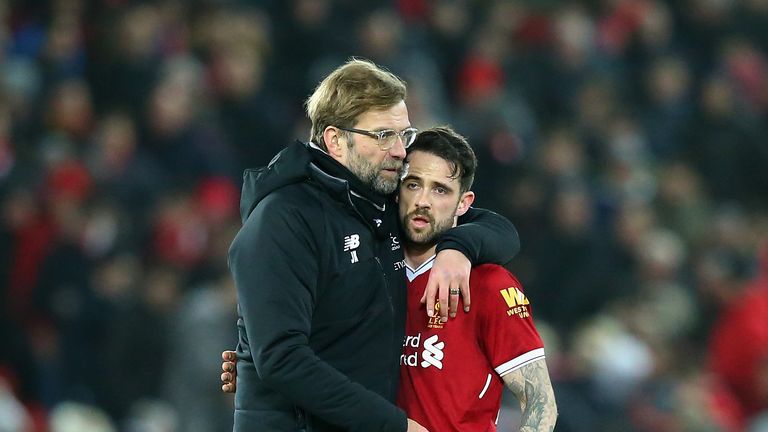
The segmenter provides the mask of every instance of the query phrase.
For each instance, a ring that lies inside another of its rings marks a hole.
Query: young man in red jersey
[[[467,211],[474,200],[474,193],[470,191],[476,166],[475,155],[465,139],[448,128],[434,128],[421,133],[408,152],[408,169],[401,183],[399,195],[399,211],[403,235],[408,287],[406,336],[401,361],[401,378],[398,403],[412,418],[432,431],[494,431],[501,400],[503,385],[507,385],[520,402],[523,413],[521,431],[548,431],[553,430],[557,414],[554,395],[545,363],[543,344],[533,324],[530,306],[518,280],[500,265],[481,265],[473,268],[470,276],[473,312],[449,323],[425,316],[420,300],[434,260],[437,238],[444,231],[454,226],[457,217]]]
[[[434,128],[420,133],[408,152],[407,170],[402,179],[399,195],[399,212],[404,240],[405,263],[408,286],[406,335],[400,360],[401,370],[398,404],[413,419],[431,431],[495,431],[504,384],[508,387],[522,405],[521,431],[553,431],[557,415],[555,400],[544,357],[543,344],[534,326],[529,303],[518,280],[500,265],[480,265],[471,270],[473,312],[449,323],[425,315],[421,301],[434,260],[438,235],[455,225],[457,217],[466,212],[474,200],[474,193],[470,191],[476,167],[476,156],[464,138],[448,128]],[[234,378],[229,372],[232,364],[225,361],[223,378],[225,390],[234,388]],[[458,290],[451,291],[451,302],[460,302]]]

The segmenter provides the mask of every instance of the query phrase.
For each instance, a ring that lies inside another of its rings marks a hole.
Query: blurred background
[[[476,183],[477,205],[506,214],[519,229],[523,250],[510,266],[523,282],[545,341],[560,412],[558,431],[768,431],[768,0],[408,0],[386,1],[328,0],[155,0],[0,0],[0,432],[214,432],[231,430],[232,398],[219,392],[220,350],[235,347],[235,292],[226,267],[226,250],[240,224],[237,210],[242,169],[263,165],[286,144],[310,135],[302,104],[321,78],[352,55],[370,58],[408,80],[410,120],[419,128],[449,123],[469,138],[481,161]],[[513,398],[506,396],[499,429],[511,431],[519,419]]]

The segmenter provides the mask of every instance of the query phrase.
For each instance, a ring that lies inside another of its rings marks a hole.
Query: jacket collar
[[[384,236],[391,227],[386,226],[386,213],[390,198],[376,193],[366,186],[348,169],[311,142],[309,146],[312,157],[308,170],[310,177],[323,187],[336,199],[348,205],[378,234]]]
[[[374,192],[346,167],[336,160],[332,158],[329,154],[310,141],[309,145],[312,156],[312,162],[323,172],[331,176],[347,182],[348,183],[350,192],[354,195],[367,201],[372,205],[379,208],[384,212],[388,197]]]

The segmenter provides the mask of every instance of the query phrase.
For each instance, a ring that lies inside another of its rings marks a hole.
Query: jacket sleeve
[[[273,195],[265,199],[247,219],[230,248],[229,262],[238,293],[238,299],[255,367],[262,381],[297,406],[318,417],[351,431],[407,431],[407,420],[404,412],[379,395],[354,382],[318,357],[309,345],[309,341],[322,245],[318,245],[307,222],[295,205],[288,204]]]
[[[516,228],[508,219],[492,211],[473,207],[458,220],[458,226],[447,231],[440,237],[436,248],[437,252],[447,249],[455,249],[463,253],[471,261],[473,265],[489,263],[502,265],[506,265],[516,256],[520,249],[520,241]]]

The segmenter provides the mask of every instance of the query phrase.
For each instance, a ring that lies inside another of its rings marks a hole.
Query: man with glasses
[[[471,189],[477,165],[475,154],[466,139],[449,128],[439,127],[421,132],[408,151],[408,171],[400,183],[398,202],[408,283],[406,335],[400,360],[401,376],[398,404],[412,419],[434,431],[495,431],[504,384],[508,387],[521,406],[520,431],[552,431],[557,417],[557,407],[545,360],[543,343],[535,327],[530,304],[519,281],[503,267],[491,264],[475,266],[472,270],[472,282],[475,307],[472,314],[447,325],[425,316],[420,298],[434,262],[437,238],[456,223],[456,219],[468,211],[475,197]],[[225,372],[222,377],[224,391],[234,391],[237,379],[234,373]],[[223,370],[234,372],[234,351],[223,352]]]
[[[243,225],[230,247],[229,262],[237,289],[239,305],[237,361],[238,387],[235,400],[235,431],[425,431],[394,405],[398,388],[399,359],[405,332],[406,294],[404,257],[400,241],[394,192],[403,173],[405,150],[415,138],[405,102],[406,87],[399,78],[367,61],[351,60],[326,77],[307,101],[307,113],[312,122],[311,143],[296,143],[281,151],[266,168],[246,171],[241,202]],[[507,263],[519,249],[515,229],[507,220],[490,212],[471,209],[460,226],[444,233],[438,244],[430,291],[424,296],[429,314],[441,322],[447,309],[454,313],[463,289],[465,306],[469,304],[468,283],[471,262]],[[433,291],[440,292],[440,301],[435,305]]]
[[[345,128],[339,127],[340,130],[356,133],[368,136],[377,140],[377,143],[382,151],[386,151],[392,148],[397,141],[398,137],[402,140],[406,149],[414,142],[418,131],[416,128],[410,127],[398,132],[393,130],[371,131],[353,128]]]

